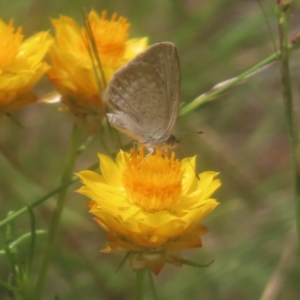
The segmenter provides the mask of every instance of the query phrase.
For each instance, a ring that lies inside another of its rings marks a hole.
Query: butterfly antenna
[[[194,131],[190,132],[192,131],[185,131],[187,132],[182,132],[180,133],[181,135],[194,133],[198,134],[202,134],[205,132],[201,131],[192,132]]]
[[[193,170],[195,175],[198,180],[199,181],[200,181],[200,177],[199,176],[196,172],[195,168],[194,167],[191,163],[188,157],[187,159],[188,161]],[[183,132],[180,134],[187,134],[194,133],[201,134],[204,132],[202,131],[199,131],[195,132]],[[181,152],[185,157],[185,153],[183,149],[183,148],[180,147],[181,148],[179,148]]]

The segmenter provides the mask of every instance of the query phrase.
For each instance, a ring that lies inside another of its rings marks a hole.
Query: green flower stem
[[[80,180],[77,176],[73,176],[71,180],[67,183],[63,184],[54,190],[39,199],[30,205],[22,208],[15,212],[14,212],[0,222],[0,228],[8,224],[19,217],[27,212],[31,207],[31,209],[41,204],[52,197],[65,189],[72,184]],[[100,164],[98,162],[87,169],[92,170],[99,166],[99,165]]]
[[[278,23],[279,29],[279,38],[281,55],[280,59],[281,63],[280,69],[281,73],[281,80],[283,91],[283,95],[285,110],[287,124],[290,143],[291,153],[292,173],[294,193],[295,213],[297,234],[298,240],[298,244],[300,247],[300,193],[299,189],[300,175],[297,156],[297,138],[294,129],[293,106],[289,62],[288,36],[289,30],[289,26],[290,10],[292,1],[285,1],[281,6],[281,10],[279,13],[279,19]]]
[[[152,296],[154,300],[158,300],[158,297],[156,292],[155,285],[154,283],[152,274],[150,270],[148,268],[147,271],[150,284],[150,288],[152,293]]]
[[[196,109],[198,107],[218,96],[232,87],[243,81],[248,77],[259,71],[259,70],[276,61],[281,57],[281,52],[276,52],[267,58],[257,64],[238,76],[229,80],[224,81],[224,82],[217,85],[210,90],[206,93],[201,95],[188,104],[180,110],[179,115],[185,115]],[[289,45],[286,50],[291,50],[299,47],[299,43],[294,43],[296,44]]]
[[[9,290],[17,294],[20,293],[20,290],[17,288],[9,284],[1,279],[0,280],[0,285]]]
[[[135,300],[143,300],[144,298],[144,291],[145,279],[147,270],[145,267],[145,269],[137,271],[136,272],[136,289]]]
[[[27,232],[29,233],[26,233],[19,237],[19,238],[15,240],[11,243],[10,242],[9,248],[13,248],[18,246],[19,245],[23,243],[27,240],[31,238],[32,235],[31,232]],[[43,235],[47,234],[47,231],[45,230],[36,230],[35,233],[37,235]]]
[[[294,268],[295,264],[296,255],[295,254],[295,250],[297,246],[296,231],[294,226],[288,235],[286,240],[283,244],[285,245],[281,256],[279,261],[270,278],[264,290],[260,300],[265,300],[280,299],[279,295],[280,295],[282,289],[288,277],[289,272]]]
[[[30,205],[29,206],[30,208],[34,208],[39,205],[46,201],[48,199],[52,197],[58,193],[66,189],[66,187],[79,180],[80,179],[74,177],[74,178],[68,182],[62,185],[61,186],[42,197]],[[26,206],[13,213],[1,221],[0,222],[0,228],[8,224],[14,220],[27,212],[28,212],[28,206]]]
[[[50,223],[49,230],[48,239],[44,255],[39,273],[37,282],[33,297],[33,299],[37,300],[41,299],[48,269],[50,263],[54,248],[56,234],[57,234],[61,217],[65,203],[67,193],[67,189],[63,189],[58,195],[56,206],[53,213],[52,219]],[[62,185],[67,183],[71,180],[74,166],[76,159],[77,155],[77,151],[79,144],[79,135],[80,131],[78,127],[74,123],[71,138],[70,145],[61,180]]]

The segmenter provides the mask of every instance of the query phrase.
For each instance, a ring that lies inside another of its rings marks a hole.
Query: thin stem
[[[287,279],[286,280],[286,276],[290,269],[294,266],[295,256],[295,250],[297,242],[295,235],[295,228],[293,228],[288,237],[285,243],[285,247],[282,254],[278,264],[270,278],[260,299],[261,300],[270,300],[279,299],[278,295],[279,295],[282,287]]]
[[[150,287],[152,294],[154,300],[158,300],[158,297],[156,292],[155,285],[154,283],[152,274],[150,270],[148,268],[147,270],[148,276],[150,284]]]
[[[257,64],[238,76],[222,82],[214,86],[212,89],[198,97],[191,102],[180,110],[179,115],[185,115],[196,109],[198,107],[218,96],[232,87],[240,83],[248,77],[258,72],[264,68],[277,60],[281,57],[281,52],[276,52],[267,58]],[[300,46],[296,43],[288,46],[288,51]]]
[[[136,272],[136,292],[135,299],[138,300],[143,300],[144,298],[144,289],[146,273],[147,269],[145,267],[145,269],[137,271]]]
[[[65,190],[68,186],[75,182],[79,180],[79,179],[74,177],[73,179],[57,188],[39,199],[30,205],[28,206],[26,206],[11,214],[0,222],[0,228],[8,224],[20,216],[28,212],[29,207],[32,208],[33,208],[41,204],[47,200],[61,191]]]
[[[0,280],[0,285],[1,285],[5,288],[15,293],[20,293],[20,290],[17,288],[4,281],[1,279]]]
[[[27,212],[30,208],[34,208],[39,205],[41,204],[53,196],[57,194],[65,189],[72,184],[80,180],[77,176],[73,176],[71,180],[67,183],[63,184],[54,190],[39,199],[31,204],[31,205],[24,207],[15,212],[11,213],[10,215],[0,222],[0,228],[8,224],[19,217]],[[92,170],[98,167],[99,163],[97,162],[98,163],[94,164],[88,168],[86,169]]]
[[[281,81],[283,89],[283,96],[285,109],[286,119],[288,127],[288,131],[290,143],[291,152],[292,174],[294,193],[295,211],[296,225],[298,241],[298,246],[300,242],[300,193],[299,189],[300,177],[298,166],[297,153],[297,138],[294,129],[293,104],[291,82],[290,75],[289,60],[288,41],[289,25],[290,9],[292,1],[287,1],[283,4],[281,4],[281,10],[279,14],[279,20],[278,24],[279,28],[279,35],[281,55],[281,64],[280,68],[281,74]]]
[[[11,249],[19,245],[20,244],[21,244],[30,238],[31,238],[32,234],[33,233],[29,232],[27,233],[26,233],[21,236],[12,242],[10,243],[9,248],[11,248]],[[43,235],[47,234],[47,231],[45,230],[36,230],[35,233],[37,235]]]
[[[63,189],[58,195],[57,201],[56,205],[49,228],[49,232],[48,239],[41,267],[38,275],[38,279],[35,290],[34,295],[34,300],[40,300],[42,295],[43,290],[49,265],[52,257],[55,241],[58,230],[61,217],[64,207],[67,193],[67,189]],[[77,155],[77,149],[79,145],[79,128],[74,123],[71,139],[70,145],[61,180],[61,184],[67,183],[71,180],[72,176],[73,169],[76,159]]]

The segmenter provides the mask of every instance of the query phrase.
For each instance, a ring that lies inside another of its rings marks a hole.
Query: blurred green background
[[[211,230],[203,238],[203,248],[186,251],[184,257],[199,263],[215,262],[208,268],[200,270],[185,266],[181,268],[167,265],[155,280],[159,299],[200,299],[241,300],[260,299],[279,262],[283,260],[276,283],[271,288],[272,294],[264,299],[300,299],[300,269],[296,259],[296,236],[293,231],[294,213],[289,148],[280,83],[278,63],[273,65],[217,98],[178,120],[175,132],[179,137],[181,132],[204,131],[202,135],[193,134],[183,135],[181,142],[184,153],[178,151],[179,157],[197,155],[197,171],[211,170],[220,172],[222,186],[214,196],[221,204],[203,223]],[[274,52],[273,39],[278,46],[275,1],[261,1],[265,11],[265,15],[256,0],[199,0],[165,1],[159,0],[87,1],[81,0],[81,5],[87,9],[107,10],[109,15],[116,11],[131,22],[130,37],[148,36],[150,44],[162,41],[171,41],[177,45],[181,61],[182,81],[181,101],[183,105],[210,89],[215,84],[238,75]],[[58,112],[56,105],[34,104],[13,114],[26,128],[21,128],[9,119],[2,120],[0,131],[0,205],[0,221],[11,210],[16,210],[36,200],[58,186],[72,127],[72,117]],[[93,220],[86,206],[87,199],[73,192],[81,185],[75,184],[69,190],[67,206],[64,212],[52,264],[49,270],[44,299],[54,299],[56,294],[61,299],[83,300],[114,299],[133,299],[135,276],[127,264],[116,274],[116,270],[123,256],[100,254],[100,250],[105,241],[105,234]],[[60,0],[45,1],[35,0],[9,0],[2,3],[0,17],[6,22],[13,18],[17,26],[22,26],[26,37],[40,30],[51,30],[50,18],[57,18],[61,14],[68,15],[82,24],[80,5],[74,1]],[[35,210],[37,229],[47,229],[55,201],[55,196]],[[95,153],[104,151],[97,140],[78,159],[75,172],[85,169],[98,160]],[[291,56],[293,83],[295,87],[295,113],[299,116],[299,51],[295,50]],[[34,283],[46,240],[46,236],[38,237],[31,282]],[[16,237],[29,231],[29,216],[25,214],[13,223]],[[300,27],[299,16],[300,10],[298,5],[293,8],[291,23],[291,39]],[[45,77],[34,89],[40,97],[53,89]],[[4,256],[0,256],[0,278],[6,281],[10,273]],[[21,262],[26,260],[28,244],[24,244],[20,249]],[[0,286],[0,299],[9,300],[7,292]],[[3,249],[5,230],[0,230],[0,249]],[[152,299],[148,291],[146,299]]]

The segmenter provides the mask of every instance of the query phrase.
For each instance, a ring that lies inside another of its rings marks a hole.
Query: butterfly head
[[[170,135],[166,140],[160,141],[162,140],[149,141],[145,143],[142,143],[142,146],[143,145],[151,151],[153,152],[155,148],[162,151],[168,149],[173,149],[177,147],[180,141],[180,140],[175,137],[174,135]]]
[[[173,149],[177,147],[180,141],[180,140],[175,137],[174,135],[170,135],[170,136],[166,141],[165,143],[168,148]]]

